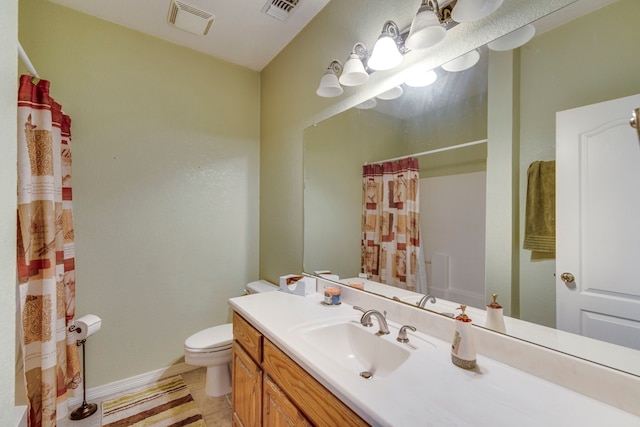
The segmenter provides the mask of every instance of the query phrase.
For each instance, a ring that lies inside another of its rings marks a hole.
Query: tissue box
[[[280,291],[301,296],[307,296],[316,293],[316,279],[311,277],[290,274],[285,276],[280,276]]]

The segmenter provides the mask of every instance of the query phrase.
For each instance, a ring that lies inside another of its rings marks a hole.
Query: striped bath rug
[[[162,380],[150,386],[141,387],[115,399],[103,402],[102,409],[102,426],[107,427],[144,426],[157,426],[174,427],[181,426],[204,427],[205,424],[201,414],[181,376],[180,375]]]

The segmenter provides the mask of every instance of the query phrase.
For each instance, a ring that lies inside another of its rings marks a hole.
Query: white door
[[[638,134],[629,124],[633,109],[640,107],[640,94],[619,99],[559,112],[556,116],[556,247],[557,255],[556,274],[557,328],[563,330],[625,346],[640,349],[640,142]]]

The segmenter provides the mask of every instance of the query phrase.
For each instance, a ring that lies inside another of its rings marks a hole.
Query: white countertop
[[[507,334],[511,336],[569,354],[626,372],[640,377],[640,364],[638,360],[638,350],[591,338],[507,316],[503,316]],[[368,291],[391,298],[395,296],[409,304],[415,304],[422,298],[422,294],[411,291],[393,287],[366,279],[354,277],[339,280],[340,283],[348,284],[353,283],[363,283]],[[433,304],[428,302],[424,308],[440,313],[459,314],[458,308],[460,304],[437,297],[437,302]],[[466,313],[472,318],[475,325],[482,326],[486,325],[486,309],[467,306]]]
[[[370,424],[377,426],[547,426],[566,425],[595,426],[607,425],[640,427],[640,418],[626,412],[480,355],[477,358],[478,368],[469,371],[458,368],[451,363],[449,343],[418,332],[409,334],[410,344],[394,343],[410,350],[412,355],[396,370],[386,377],[361,378],[357,373],[341,367],[299,336],[299,327],[324,320],[359,320],[361,314],[348,304],[328,307],[321,304],[322,294],[304,297],[278,292],[269,292],[229,299],[230,305],[301,366]],[[388,319],[392,334],[379,338],[394,341],[399,325]],[[376,320],[372,329],[377,329]]]

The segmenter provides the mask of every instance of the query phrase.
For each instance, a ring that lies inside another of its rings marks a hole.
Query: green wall
[[[74,211],[76,247],[77,315],[92,313],[102,317],[102,330],[87,341],[88,388],[169,366],[182,360],[185,339],[196,331],[230,320],[227,299],[242,294],[245,283],[258,279],[259,151],[260,77],[258,73],[42,0],[22,0],[19,4],[19,37],[41,77],[51,81],[52,94],[72,119]]]
[[[373,162],[402,155],[405,151],[403,140],[403,122],[396,118],[371,110],[352,109],[304,130],[304,271],[330,270],[341,277],[354,277],[359,273],[361,248],[362,181],[362,167],[365,162]]]

